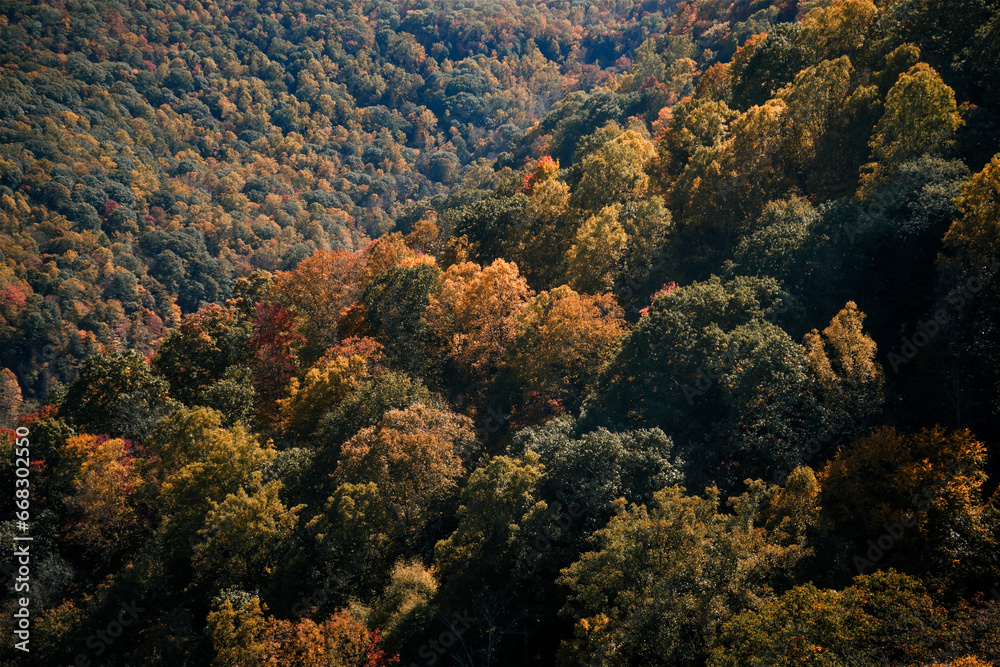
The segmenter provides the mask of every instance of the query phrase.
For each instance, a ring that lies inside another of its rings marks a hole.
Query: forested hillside
[[[18,589],[19,561],[3,561],[4,665],[425,666],[877,665],[1000,665],[1000,9],[997,0],[784,0],[299,2],[120,0],[0,3],[0,448],[11,463],[0,526],[5,544],[31,534],[30,587]],[[16,633],[22,608],[30,610],[30,641]]]

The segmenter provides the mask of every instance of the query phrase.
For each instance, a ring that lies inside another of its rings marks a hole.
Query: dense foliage
[[[2,647],[0,664],[253,665],[989,665],[1000,659],[1000,70],[1000,6],[989,0],[685,0],[654,2],[418,1],[94,0],[36,3],[0,1],[0,455],[13,462],[30,443],[31,655]],[[15,571],[4,564],[4,635],[12,637]],[[9,493],[0,520],[5,543],[19,533]]]

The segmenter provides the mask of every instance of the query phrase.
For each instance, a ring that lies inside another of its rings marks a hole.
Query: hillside
[[[138,0],[0,3],[0,448],[14,464],[0,531],[9,544],[31,530],[30,588],[15,589],[17,570],[3,562],[5,634],[15,636],[18,609],[30,609],[30,653],[5,643],[0,665],[501,665],[872,665],[982,667],[1000,661],[1000,34],[1000,4],[994,0],[794,0],[294,2]]]

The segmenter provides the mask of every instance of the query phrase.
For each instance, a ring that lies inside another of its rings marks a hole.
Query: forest
[[[0,665],[256,667],[1000,666],[1000,0],[0,0],[0,457],[3,461]]]

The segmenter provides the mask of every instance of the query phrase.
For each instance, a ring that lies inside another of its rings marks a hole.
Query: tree
[[[408,371],[417,372],[424,370],[430,360],[425,358],[427,341],[426,326],[423,317],[432,291],[437,287],[441,271],[434,265],[425,264],[409,267],[393,268],[374,277],[367,285],[361,299],[365,307],[367,319],[373,324],[376,338],[385,346],[388,355]]]
[[[387,502],[400,512],[404,524],[415,538],[419,538],[441,503],[457,491],[457,481],[464,473],[463,459],[469,460],[474,442],[471,419],[417,403],[404,410],[389,410],[376,426],[363,429],[343,445],[339,464],[334,476],[334,482],[356,484],[375,483]]]
[[[843,449],[821,472],[823,516],[846,543],[847,557],[859,572],[875,568],[892,567],[937,580],[951,588],[972,585],[997,577],[996,540],[997,508],[983,499],[985,447],[967,431],[948,432],[934,427],[909,435],[885,427]],[[875,543],[889,533],[893,545],[881,559],[871,557],[869,539]]]
[[[388,655],[378,647],[382,639],[378,630],[372,631],[348,609],[337,612],[323,622],[317,622],[309,618],[302,618],[295,621],[272,618],[268,620],[261,633],[261,658],[263,664],[280,666],[325,667],[332,665],[347,667],[387,667],[398,662],[398,657]]]
[[[778,95],[787,102],[790,128],[786,158],[790,163],[790,171],[807,173],[816,168],[817,153],[822,151],[831,123],[846,106],[848,98],[852,91],[852,76],[856,74],[850,60],[846,55],[832,60],[825,60],[817,65],[801,70],[790,85],[781,90]],[[803,184],[812,182],[809,175],[800,180]]]
[[[861,330],[865,316],[851,300],[833,319],[821,335],[814,329],[804,337],[804,345],[811,372],[817,378],[820,400],[827,412],[828,428],[837,433],[839,439],[847,440],[861,435],[881,420],[885,399],[885,378],[881,367],[875,359],[876,347],[875,341]]]
[[[250,325],[246,318],[238,311],[213,304],[185,317],[180,327],[168,334],[160,345],[152,363],[156,372],[166,378],[170,384],[171,394],[179,400],[189,405],[194,404],[202,391],[222,378],[228,368],[235,365],[246,365],[249,360],[249,344],[252,333]]]
[[[522,556],[528,550],[534,537],[540,534],[556,517],[539,495],[544,469],[537,454],[528,452],[522,460],[500,455],[473,472],[461,493],[458,524],[451,535],[435,545],[435,559],[443,584],[443,603],[471,609],[475,622],[463,636],[474,655],[488,662],[494,657],[498,646],[519,619],[531,613],[529,605],[537,600],[529,563]]]
[[[571,286],[577,290],[588,293],[598,293],[610,291],[615,282],[616,274],[620,266],[620,261],[626,249],[628,238],[619,220],[620,203],[603,207],[598,213],[587,218],[577,230],[573,244],[566,255],[566,279]]]
[[[297,317],[299,331],[304,337],[311,355],[318,357],[325,349],[338,341],[337,324],[344,310],[358,299],[361,287],[360,280],[364,266],[364,257],[357,253],[338,251],[318,251],[303,261],[293,270],[275,273],[274,289],[278,301],[292,310]]]
[[[858,193],[863,199],[869,197],[875,189],[884,184],[904,162],[944,147],[963,122],[958,112],[953,90],[944,83],[936,71],[925,63],[919,63],[901,76],[889,92],[885,102],[885,111],[876,128],[871,143],[873,162],[868,166]]]
[[[383,236],[372,242],[363,251],[364,267],[360,280],[357,285],[358,290],[363,290],[371,279],[392,269],[414,267],[424,265],[433,265],[435,261],[432,255],[422,254],[410,248],[403,236],[398,231]]]
[[[814,60],[812,52],[814,45],[802,38],[804,24],[800,22],[786,22],[768,27],[766,34],[753,35],[746,40],[745,44],[739,47],[733,57],[731,73],[731,92],[727,97],[724,83],[706,82],[705,89],[720,88],[718,99],[723,99],[733,108],[742,111],[754,106],[763,104],[794,79],[796,75]],[[834,57],[841,54],[834,54],[826,58]],[[805,13],[805,8],[799,10]]]
[[[745,275],[776,278],[784,284],[792,284],[811,272],[809,264],[811,246],[816,244],[810,232],[819,219],[819,214],[806,199],[794,197],[788,200],[770,202],[755,225],[756,230],[741,241],[734,251],[733,261],[738,272]]]
[[[574,432],[578,425],[571,417],[560,416],[541,426],[527,428],[516,433],[509,451],[523,455],[529,451],[535,453],[544,467],[541,494],[548,503],[562,513],[563,521],[552,531],[540,536],[529,546],[528,559],[554,560],[558,568],[566,566],[586,549],[587,540],[593,532],[605,526],[616,510],[616,501],[623,497],[628,503],[641,504],[651,501],[654,493],[665,487],[682,481],[682,461],[675,455],[672,441],[659,428],[614,432],[601,428],[581,435]]]
[[[559,270],[564,257],[572,242],[576,221],[572,210],[569,206],[570,186],[558,178],[558,163],[545,163],[543,156],[533,173],[526,175],[522,189],[529,197],[523,213],[504,236],[501,250],[504,257],[516,263],[522,270],[529,284],[540,289],[556,285],[561,276]]]
[[[587,400],[588,420],[646,428],[658,427],[671,434],[682,457],[688,462],[689,483],[711,480],[726,486],[750,476],[770,477],[798,466],[806,444],[821,428],[823,412],[814,395],[814,380],[806,373],[805,351],[771,320],[781,318],[791,305],[775,280],[739,277],[727,282],[714,277],[708,281],[670,290],[656,298],[648,312],[622,340],[622,348],[602,373],[592,398]]]
[[[649,188],[650,180],[645,170],[655,155],[655,148],[653,144],[634,130],[627,130],[609,140],[581,160],[580,167],[583,175],[573,192],[571,205],[590,210],[599,210],[614,204],[642,198]]]
[[[506,364],[531,401],[549,402],[570,410],[576,409],[596,379],[598,373],[617,350],[619,336],[626,331],[621,309],[610,295],[580,295],[565,285],[539,294],[514,315],[517,334],[510,347]]]
[[[455,236],[465,236],[470,246],[470,255],[480,263],[493,262],[501,257],[503,240],[509,237],[512,231],[520,222],[524,215],[528,200],[524,194],[516,193],[510,196],[496,196],[487,198],[459,209],[455,223]]]
[[[255,394],[258,398],[256,405],[256,416],[263,425],[270,425],[279,419],[278,403],[284,396],[290,380],[298,362],[298,351],[306,339],[296,331],[294,315],[279,304],[268,302],[258,302],[254,310],[254,332],[250,345],[253,355],[253,367],[252,383]]]
[[[484,269],[470,262],[453,265],[442,274],[439,289],[430,296],[424,319],[430,331],[436,336],[461,377],[472,387],[473,394],[482,394],[502,363],[507,348],[516,335],[513,320],[509,317],[519,311],[534,294],[514,264],[498,259]]]
[[[802,42],[811,52],[812,58],[816,61],[831,59],[841,56],[847,56],[853,62],[869,66],[872,60],[874,48],[878,39],[878,28],[879,10],[871,0],[837,0],[825,7],[820,6],[813,9],[803,18]]]
[[[403,410],[416,403],[432,407],[436,404],[426,385],[402,373],[382,370],[369,380],[364,381],[356,391],[340,402],[334,410],[324,416],[317,431],[324,453],[332,453],[334,462],[339,457],[340,446],[362,429],[375,426],[389,410]],[[332,464],[327,472],[332,472]]]
[[[805,554],[801,548],[781,546],[765,529],[754,524],[756,503],[746,500],[735,502],[736,514],[728,515],[718,512],[719,493],[714,489],[706,489],[707,498],[686,496],[683,489],[672,485],[656,492],[648,505],[626,507],[620,500],[617,515],[597,535],[597,549],[586,554],[562,572],[560,581],[573,591],[565,610],[576,619],[574,635],[560,649],[560,662],[567,665],[597,662],[614,665],[671,663],[681,665],[701,664],[715,645],[723,624],[736,614],[772,596],[772,581],[777,572],[786,570]]]
[[[279,480],[275,480],[251,490],[250,495],[242,486],[219,502],[213,501],[205,519],[204,527],[197,532],[201,540],[195,547],[194,560],[198,578],[209,581],[212,587],[254,586],[266,580],[267,576],[281,556],[287,552],[298,519],[297,515],[306,506],[286,507],[277,495],[283,486]]]
[[[962,260],[972,265],[982,265],[1000,256],[1000,225],[997,221],[1000,205],[995,197],[995,193],[1000,182],[1000,155],[997,155],[965,185],[958,200],[959,218],[952,224],[945,237],[945,243],[948,249]]]
[[[147,360],[136,352],[125,352],[107,355],[101,354],[89,356],[83,363],[77,378],[70,384],[59,410],[59,416],[71,419],[82,430],[122,437],[140,442],[149,434],[156,421],[172,407],[168,394],[168,382],[152,373]]]
[[[17,378],[12,371],[3,367],[0,371],[0,428],[13,429],[20,412],[23,402],[21,390]]]
[[[93,557],[108,559],[128,553],[136,547],[144,526],[143,509],[140,505],[138,492],[144,481],[140,463],[137,459],[135,448],[132,444],[119,438],[109,439],[104,436],[80,435],[68,439],[58,454],[64,466],[80,467],[72,474],[75,478],[75,493],[66,499],[76,520],[70,531],[70,539],[82,546],[87,554]]]
[[[791,589],[779,598],[766,601],[758,610],[744,612],[728,621],[722,629],[719,646],[714,650],[708,664],[712,667],[735,665],[840,665],[855,662],[889,665],[908,665],[924,661],[932,648],[946,636],[945,624],[948,612],[934,603],[919,580],[891,571],[856,577],[852,585],[842,591],[819,589],[808,583]]]
[[[312,541],[310,552],[306,552],[307,564],[323,572],[327,583],[344,596],[351,595],[370,600],[385,588],[394,562],[404,555],[408,526],[402,521],[402,508],[393,505],[375,482],[339,484],[323,506],[322,512],[311,519],[305,528]]]
[[[167,554],[187,558],[213,502],[220,503],[241,488],[250,488],[257,483],[261,469],[276,455],[270,444],[263,446],[239,425],[227,430],[221,427],[222,414],[206,408],[181,409],[159,424],[146,446],[148,453],[159,457],[159,464],[154,471],[160,484],[158,502],[163,516],[158,531],[166,546]]]
[[[768,203],[787,193],[795,186],[789,164],[784,159],[788,146],[788,105],[784,99],[776,97],[759,106],[752,107],[730,123],[730,136],[726,141],[697,150],[675,183],[669,194],[678,227],[677,234],[687,265],[696,271],[702,272],[729,254],[742,238],[752,231],[751,222],[757,218]]]
[[[389,583],[372,608],[368,621],[371,626],[379,628],[384,639],[384,645],[389,653],[397,652],[429,635],[434,613],[433,601],[440,588],[433,569],[429,569],[418,561],[399,561],[394,566]]]
[[[260,640],[265,627],[264,613],[266,606],[261,603],[258,597],[239,592],[230,592],[217,599],[215,609],[208,614],[206,633],[211,640],[215,652],[212,667],[249,667],[259,662],[265,647]]]
[[[676,179],[698,149],[704,147],[713,147],[727,138],[729,124],[739,113],[729,109],[725,102],[705,97],[697,96],[692,99],[683,101],[671,110],[671,120],[666,130],[658,142],[657,153],[651,168],[657,175],[664,188],[669,187]]]
[[[336,408],[338,404],[359,388],[361,383],[370,377],[373,370],[368,359],[356,354],[349,356],[327,354],[307,371],[302,381],[294,377],[290,380],[286,397],[277,401],[281,417],[280,427],[291,437],[303,438],[312,435],[324,414]]]
[[[942,294],[934,305],[946,313],[947,330],[942,337],[945,349],[944,362],[937,375],[944,391],[939,400],[950,409],[944,415],[953,425],[972,425],[983,438],[996,437],[1000,403],[996,399],[1000,386],[997,353],[1000,336],[1000,292],[997,288],[1000,277],[998,261],[1000,245],[1000,227],[997,223],[1000,206],[997,202],[996,193],[1000,178],[1000,156],[997,156],[966,184],[957,200],[958,215],[945,236],[945,251],[939,259],[939,274],[942,278]]]

